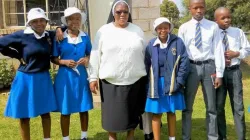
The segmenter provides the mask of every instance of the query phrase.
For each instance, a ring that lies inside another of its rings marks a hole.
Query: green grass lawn
[[[197,94],[194,106],[193,119],[192,136],[192,140],[206,140],[205,114],[205,107],[203,99],[203,96],[199,90],[198,94]],[[0,140],[20,140],[19,129],[19,125],[18,120],[3,117],[3,114],[5,106],[7,100],[7,96],[0,95]],[[101,115],[100,109],[95,109],[90,111],[89,118],[90,118],[89,123],[89,129],[88,134],[90,140],[107,140],[107,133],[102,129],[101,124]],[[250,140],[250,113],[247,112],[247,109],[250,104],[250,66],[246,65],[247,64],[242,64],[243,73],[244,95],[245,112],[247,129],[247,135]],[[235,131],[233,118],[228,100],[227,101],[226,106],[227,126],[228,140],[236,140],[237,138]],[[40,116],[36,118],[31,120],[31,140],[42,140],[42,132],[41,121]],[[62,139],[61,135],[59,117],[60,117],[59,113],[52,113],[52,140],[60,140]],[[79,139],[80,135],[80,126],[78,114],[74,114],[71,119],[70,134],[71,139]],[[166,115],[164,114],[162,119],[163,123],[162,134],[162,140],[168,140],[167,132],[167,128]],[[181,112],[177,112],[177,140],[181,139]],[[142,140],[144,139],[142,131],[136,128],[135,140]],[[118,139],[125,140],[126,133],[122,133],[118,135]]]

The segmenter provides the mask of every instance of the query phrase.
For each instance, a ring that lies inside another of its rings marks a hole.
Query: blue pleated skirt
[[[56,76],[54,86],[55,92],[58,108],[56,111],[59,112],[64,115],[68,115],[73,113],[82,112],[84,112],[93,109],[93,103],[92,94],[89,87],[89,82],[87,79],[87,72],[84,66],[79,65],[77,68],[80,74],[79,76],[75,71],[74,71],[70,68],[62,66],[60,67]]]
[[[147,98],[146,102],[145,111],[145,112],[149,112],[157,114],[165,113],[166,112],[170,112],[175,113],[176,110],[181,110],[185,109],[185,105],[184,96],[182,93],[175,93],[172,95],[165,95],[164,90],[164,77],[160,77],[159,80],[158,84],[159,83],[158,87],[159,91],[159,98]]]
[[[50,75],[48,71],[35,73],[26,73],[18,71],[17,71],[16,75],[11,86],[10,94],[8,100],[5,111],[5,116],[13,118],[31,118],[36,117],[43,114],[51,112],[57,109],[55,97],[53,87],[52,81],[50,77]]]

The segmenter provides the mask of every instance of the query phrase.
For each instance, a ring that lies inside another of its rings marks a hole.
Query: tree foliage
[[[210,20],[214,20],[214,11],[219,7],[226,7],[230,9],[232,14],[232,25],[243,29],[244,31],[250,30],[250,22],[246,22],[250,20],[250,1],[248,0],[206,0],[206,12],[205,17]],[[183,3],[184,7],[186,7],[186,9],[184,13],[183,12],[184,16],[183,18],[182,16],[181,23],[183,23],[190,19],[186,17],[191,17],[191,16],[188,10],[189,2],[189,0],[184,0]]]
[[[175,28],[178,28],[180,24],[179,19],[179,15],[180,13],[175,3],[171,1],[167,0],[164,0],[160,6],[160,13],[162,17],[166,17],[173,23]]]

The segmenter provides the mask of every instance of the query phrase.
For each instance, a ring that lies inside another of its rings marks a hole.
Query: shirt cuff
[[[216,77],[219,78],[223,78],[223,72],[221,71],[217,71],[216,73]]]
[[[91,81],[92,82],[97,81],[97,78],[90,78],[88,79],[90,84]]]
[[[239,56],[236,58],[241,59],[243,59],[244,58],[243,53],[244,52],[239,51]]]

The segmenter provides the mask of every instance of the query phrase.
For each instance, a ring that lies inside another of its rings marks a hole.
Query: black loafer
[[[146,140],[153,140],[153,137],[154,139],[153,133],[149,133],[151,134],[146,134],[144,135],[145,139]]]

